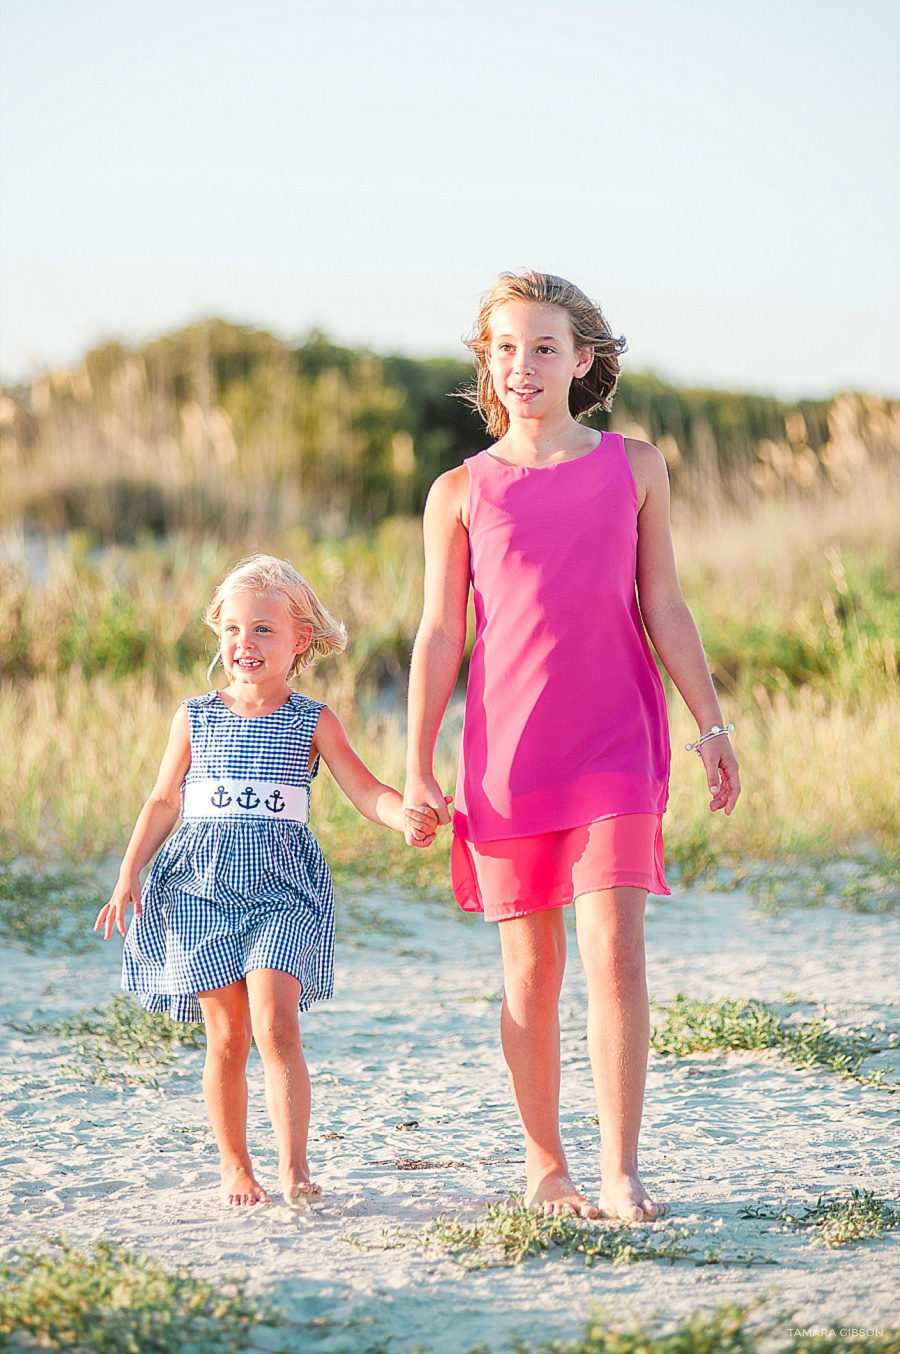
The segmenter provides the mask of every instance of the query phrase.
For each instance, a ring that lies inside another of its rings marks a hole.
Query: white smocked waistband
[[[209,779],[189,782],[182,787],[182,819],[205,818],[247,818],[297,822],[305,824],[309,822],[309,793],[306,788],[259,780]]]

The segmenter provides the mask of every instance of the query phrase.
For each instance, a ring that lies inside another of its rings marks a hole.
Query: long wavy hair
[[[292,618],[299,626],[312,626],[312,635],[306,649],[296,655],[288,674],[289,679],[318,657],[341,652],[346,647],[347,637],[345,627],[327,612],[308,583],[289,562],[266,554],[257,554],[241,561],[226,575],[217,588],[204,614],[204,622],[219,636],[222,606],[226,597],[238,592],[279,592],[286,600]],[[208,671],[209,677],[221,655],[218,651]]]
[[[590,347],[594,352],[593,363],[585,376],[573,379],[569,394],[569,410],[575,418],[597,408],[609,410],[620,372],[619,358],[626,348],[626,339],[614,335],[600,308],[572,283],[558,276],[534,271],[502,273],[484,297],[472,334],[465,342],[477,359],[476,385],[461,393],[478,409],[495,439],[503,436],[509,428],[509,416],[494,389],[487,361],[492,337],[492,319],[497,308],[509,302],[518,301],[557,305],[569,315],[575,349]]]

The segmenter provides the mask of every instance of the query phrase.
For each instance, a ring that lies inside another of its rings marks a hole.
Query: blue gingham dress
[[[307,825],[294,821],[226,817],[190,818],[161,847],[142,890],[142,915],[133,919],[124,946],[122,987],[137,994],[144,1008],[185,1022],[203,1019],[196,993],[224,987],[254,969],[266,968],[289,972],[301,982],[300,1011],[333,994],[334,886],[320,847]],[[264,716],[246,718],[233,714],[216,691],[185,701],[190,727],[191,763],[184,784],[218,778],[270,781],[309,790],[319,765],[309,769],[310,746],[323,705],[294,692],[280,709]]]

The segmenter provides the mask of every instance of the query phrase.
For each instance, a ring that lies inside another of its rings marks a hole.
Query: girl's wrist
[[[726,722],[720,709],[717,706],[714,710],[706,712],[700,717],[695,715],[698,731],[701,736],[709,731],[713,726],[724,727]]]

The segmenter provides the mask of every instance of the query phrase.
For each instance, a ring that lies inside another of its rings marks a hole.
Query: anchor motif
[[[211,798],[211,803],[216,807],[222,809],[231,803],[231,796],[228,795],[223,785],[219,785],[218,789]]]
[[[247,786],[242,793],[238,796],[236,801],[238,805],[246,810],[250,810],[258,806],[260,802],[259,798],[255,794],[251,786]]]
[[[264,802],[267,809],[276,814],[282,812],[286,806],[286,802],[277,787],[273,792]]]

